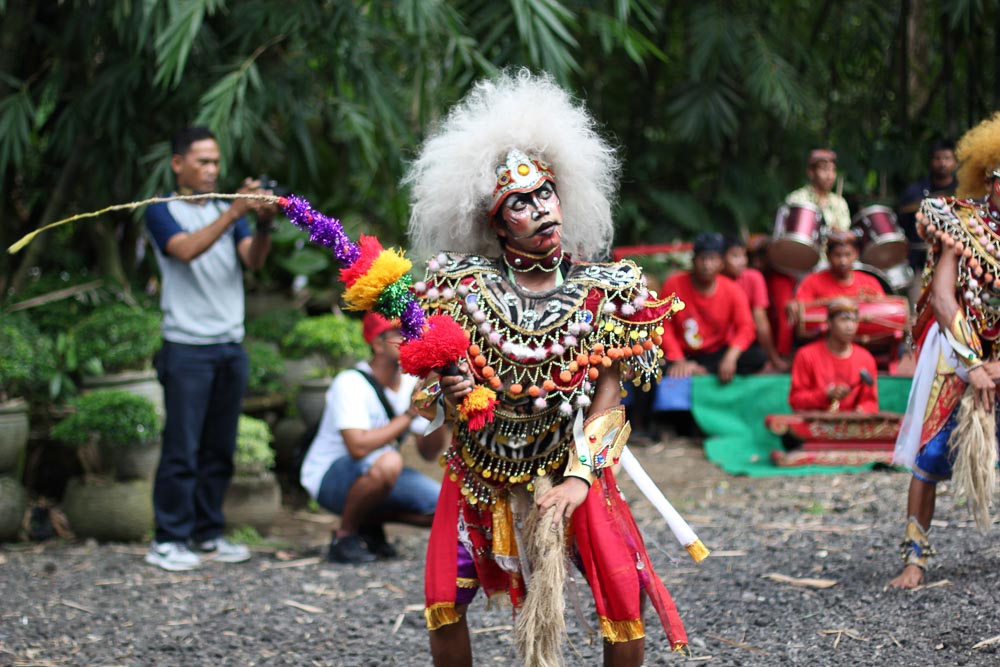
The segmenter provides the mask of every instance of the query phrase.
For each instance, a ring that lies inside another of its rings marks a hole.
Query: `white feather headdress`
[[[452,109],[438,130],[425,141],[402,183],[411,187],[410,237],[414,256],[427,257],[442,250],[496,256],[501,249],[486,217],[497,178],[495,170],[510,149],[519,149],[532,158],[546,162],[553,170],[563,213],[563,249],[579,259],[599,258],[607,252],[613,237],[611,206],[616,193],[620,164],[614,149],[598,134],[594,118],[546,74],[536,75],[525,69],[502,73],[496,78],[478,82],[467,96]]]

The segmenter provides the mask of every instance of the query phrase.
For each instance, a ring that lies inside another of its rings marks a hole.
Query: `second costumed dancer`
[[[561,665],[567,559],[581,568],[593,593],[608,665],[641,665],[644,647],[641,597],[649,598],[675,650],[688,642],[672,598],[653,569],[642,538],[609,466],[630,455],[622,449],[630,431],[620,404],[623,377],[648,390],[658,375],[663,320],[683,305],[671,297],[659,299],[647,290],[640,270],[633,262],[592,263],[607,253],[613,236],[611,209],[620,166],[614,151],[596,132],[593,118],[548,78],[523,71],[480,83],[452,110],[438,132],[425,142],[407,177],[413,196],[410,230],[415,253],[430,258],[426,279],[414,287],[428,315],[449,314],[469,335],[467,361],[443,375],[424,398],[424,406],[453,423],[453,444],[441,460],[446,470],[429,542],[426,570],[426,617],[435,665],[471,665],[471,645],[464,612],[480,587],[490,597],[505,593],[517,611],[516,642],[526,665]],[[471,394],[484,407],[476,424],[464,410]]]

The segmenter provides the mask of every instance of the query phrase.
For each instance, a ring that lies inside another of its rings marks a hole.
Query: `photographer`
[[[394,556],[396,551],[386,539],[383,528],[384,521],[395,521],[430,527],[441,486],[424,475],[404,465],[397,446],[408,433],[415,434],[417,450],[426,461],[435,460],[447,443],[448,429],[440,428],[428,436],[423,435],[428,423],[411,404],[411,395],[417,385],[417,378],[402,373],[399,362],[399,346],[402,340],[398,321],[391,321],[371,311],[363,319],[363,336],[372,349],[372,359],[338,374],[327,393],[324,413],[301,470],[301,484],[322,507],[341,516],[341,523],[331,539],[328,561],[344,563],[361,563]]]
[[[224,539],[223,500],[232,475],[238,421],[249,370],[247,356],[241,344],[244,334],[244,298],[242,264],[252,270],[262,267],[271,247],[270,230],[277,206],[240,198],[231,204],[214,199],[178,201],[151,205],[144,215],[162,277],[163,345],[154,362],[164,391],[166,414],[161,458],[156,475],[153,499],[156,527],[155,539],[145,561],[171,571],[198,568],[203,557],[225,562],[241,562],[251,558],[247,548]],[[215,193],[221,157],[214,136],[206,128],[192,127],[177,132],[172,140],[171,166],[176,178],[177,194]],[[238,192],[263,192],[257,182],[246,179]],[[252,234],[245,214],[256,216],[256,231]]]

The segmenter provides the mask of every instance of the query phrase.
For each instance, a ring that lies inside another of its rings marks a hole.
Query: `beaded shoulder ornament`
[[[943,252],[954,252],[958,258],[957,292],[960,304],[968,321],[980,336],[994,341],[1000,334],[1000,219],[1000,215],[991,210],[987,201],[943,197],[925,199],[922,204],[918,230],[929,246],[927,263],[923,278],[925,290],[931,281],[932,270]]]
[[[588,407],[599,371],[620,360],[632,374],[632,382],[647,391],[659,378],[663,321],[684,307],[682,302],[672,295],[660,300],[643,285],[641,270],[633,262],[571,264],[562,285],[546,293],[520,292],[506,276],[500,260],[474,255],[441,254],[428,262],[426,279],[413,287],[428,313],[448,313],[470,336],[468,358],[477,382],[502,392],[511,400],[532,397],[534,410],[542,411],[554,405],[566,416],[575,408]]]
[[[467,332],[470,341],[466,354],[477,388],[496,396],[489,432],[473,432],[471,420],[457,422],[455,445],[441,459],[453,480],[461,480],[461,491],[471,504],[493,504],[498,488],[524,483],[531,491],[534,478],[562,468],[574,443],[573,414],[582,415],[591,403],[601,371],[619,362],[634,385],[648,391],[659,378],[663,321],[685,306],[672,295],[662,300],[646,289],[640,269],[629,260],[615,263],[566,263],[563,284],[545,293],[520,290],[509,277],[501,258],[442,253],[428,262],[426,278],[412,287],[432,320],[443,314]]]

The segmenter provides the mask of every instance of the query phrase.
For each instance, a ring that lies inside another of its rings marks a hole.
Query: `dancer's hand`
[[[996,383],[1000,383],[1000,361],[992,361],[984,364],[983,367],[986,371],[989,377]]]
[[[555,486],[535,501],[543,517],[550,508],[556,508],[552,515],[551,529],[557,530],[561,519],[569,521],[573,513],[586,499],[589,492],[589,488],[586,482],[576,477],[566,477],[561,483]]]
[[[969,381],[973,388],[975,405],[978,408],[982,408],[985,410],[993,410],[996,392],[996,386],[993,380],[984,366],[980,366],[969,372]]]
[[[443,371],[440,380],[443,395],[446,401],[453,406],[457,406],[467,394],[471,392],[473,387],[474,382],[467,363],[463,362],[459,366],[460,375],[446,375]]]

